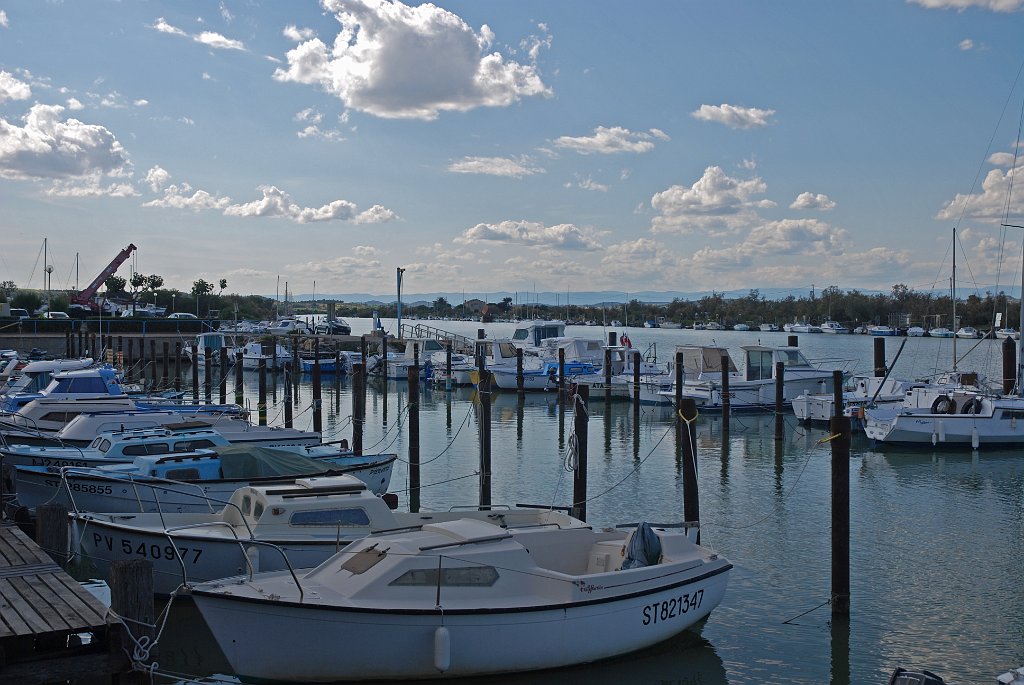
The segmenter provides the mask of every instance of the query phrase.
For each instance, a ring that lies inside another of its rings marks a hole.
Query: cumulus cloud
[[[0,104],[10,100],[25,100],[32,96],[30,85],[18,79],[7,71],[0,71]]]
[[[973,7],[990,10],[996,12],[1014,12],[1020,10],[1024,4],[1024,0],[906,0],[910,2],[931,9],[953,9],[959,11],[964,11]]]
[[[1007,167],[1012,167],[1014,163],[1015,158],[1013,153],[1003,152],[992,153],[988,159],[988,162],[994,166]]]
[[[549,227],[537,222],[519,221],[504,221],[497,224],[480,223],[466,230],[455,242],[462,244],[472,244],[489,241],[537,248],[550,247],[571,250],[598,250],[602,247],[594,230],[578,227],[572,224],[561,224]]]
[[[9,20],[5,10],[0,9],[0,27],[7,28],[9,27]]]
[[[158,166],[154,166],[146,173],[145,182],[152,190],[155,193],[162,191],[167,185],[171,177],[169,173],[164,169]]]
[[[836,208],[836,203],[824,194],[815,194],[808,192],[804,192],[799,194],[790,206],[791,209],[815,209],[823,211],[828,211]]]
[[[214,209],[220,210],[225,209],[230,205],[231,201],[230,197],[223,197],[215,196],[203,190],[193,190],[189,184],[184,183],[179,185],[173,184],[165,188],[163,197],[143,203],[142,207],[151,208],[162,208],[190,210],[196,212]]]
[[[139,196],[138,192],[132,184],[122,181],[108,182],[102,173],[92,172],[82,177],[67,179],[57,179],[46,192],[51,196],[80,198],[85,197],[130,197]]]
[[[756,208],[771,208],[776,204],[768,200],[759,200],[754,197],[765,193],[767,186],[760,178],[742,179],[730,177],[718,166],[706,167],[702,177],[691,186],[674,185],[652,196],[651,205],[657,213],[652,222],[652,231],[657,232],[688,232],[698,229],[715,230],[728,229],[753,223],[756,217],[751,216]]]
[[[694,252],[693,261],[708,269],[744,268],[763,262],[771,257],[786,256],[806,256],[823,257],[829,255],[839,255],[850,246],[846,231],[816,220],[798,220],[787,219],[765,223],[754,228],[745,239],[723,248],[706,247]]]
[[[318,38],[309,38],[287,53],[288,67],[275,70],[274,79],[315,85],[342,100],[347,107],[385,118],[435,119],[441,111],[467,111],[481,106],[502,107],[533,95],[550,95],[534,64],[520,64],[494,52],[487,53],[494,36],[486,25],[477,33],[456,14],[428,3],[413,8],[400,2],[371,2],[367,0],[322,0],[322,5],[337,18],[342,28],[330,47]]]
[[[1011,182],[1024,166],[1014,169],[994,169],[989,171],[982,183],[982,192],[970,194],[958,194],[938,211],[937,218],[944,220],[958,220],[961,215],[978,221],[997,222],[1002,219],[1007,210],[1006,204]],[[1024,200],[1019,192],[1015,196],[1011,195],[1010,215],[1024,213]]]
[[[84,109],[84,105],[76,98],[72,97],[67,100],[66,105],[68,110],[76,111]]]
[[[513,158],[493,157],[481,157],[469,156],[453,162],[448,167],[448,171],[455,173],[474,174],[480,174],[518,178],[535,174],[546,173],[544,169],[534,165],[528,157]]]
[[[348,221],[361,224],[381,223],[397,219],[397,214],[377,204],[361,214],[354,203],[344,200],[336,200],[317,208],[303,207],[293,203],[288,194],[273,186],[264,186],[260,188],[264,198],[252,202],[232,205],[225,208],[224,212],[225,216],[250,217],[273,217],[286,218],[299,223],[308,223],[337,220]]]
[[[690,115],[699,120],[720,123],[734,129],[746,129],[766,126],[771,123],[770,119],[775,114],[775,110],[769,109],[745,108],[723,103],[716,106],[704,104]]]
[[[216,49],[236,50],[245,51],[245,45],[240,41],[228,38],[218,33],[210,31],[203,31],[197,34],[190,34],[184,30],[168,23],[164,18],[160,17],[149,27],[160,32],[181,37],[190,38],[194,41]]]
[[[315,37],[316,33],[313,29],[307,28],[299,28],[294,25],[288,25],[283,30],[283,35],[290,40],[297,42],[301,42],[309,40]]]
[[[958,46],[961,51],[969,51],[974,48],[974,42],[969,39],[964,39],[959,42]]]
[[[314,108],[308,108],[297,113],[293,119],[305,125],[296,135],[300,138],[309,138],[320,139],[331,142],[340,142],[345,140],[344,134],[339,129],[325,129],[320,127],[323,120],[323,115]]]
[[[653,128],[646,132],[634,132],[622,127],[607,127],[599,126],[594,129],[593,135],[580,137],[564,136],[558,138],[553,142],[556,147],[570,149],[582,154],[609,154],[626,152],[633,153],[645,153],[655,148],[655,140],[669,140],[668,136],[658,129]]]
[[[120,176],[131,173],[131,166],[127,153],[111,131],[102,126],[87,124],[75,119],[61,119],[63,106],[35,104],[31,107],[21,127],[0,118],[0,177],[12,179],[68,179],[76,177],[86,178],[98,173],[113,176]]]

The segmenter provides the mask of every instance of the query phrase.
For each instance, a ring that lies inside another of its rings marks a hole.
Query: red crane
[[[135,244],[130,244],[117,255],[87,287],[75,295],[71,299],[71,303],[87,306],[90,310],[94,311],[98,310],[98,306],[92,301],[93,297],[106,280],[129,258],[131,254],[136,248]]]

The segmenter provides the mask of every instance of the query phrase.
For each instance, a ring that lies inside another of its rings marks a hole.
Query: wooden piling
[[[228,358],[228,351],[226,346],[221,346],[219,353],[219,386],[220,384],[219,401],[222,404],[227,404],[227,396],[229,369]]]
[[[831,464],[832,498],[831,516],[832,532],[831,540],[832,544],[831,556],[832,566],[832,614],[842,616],[850,614],[850,514],[849,469],[851,434],[851,425],[849,417],[838,414],[831,419]]]
[[[1002,347],[1002,370],[1003,380],[1002,385],[1004,394],[1012,394],[1017,383],[1017,345],[1011,336],[1003,340]]]
[[[641,367],[642,361],[640,351],[634,351],[632,364],[633,372],[633,386],[632,390],[633,396],[633,432],[638,435],[639,431],[641,402],[640,396],[641,386]]]
[[[833,411],[832,416],[844,416],[843,378],[843,374],[841,370],[833,370]]]
[[[69,535],[68,510],[63,504],[44,504],[36,507],[35,540],[44,551],[61,567],[65,567],[69,557]]]
[[[366,372],[365,337],[363,343],[364,355],[359,363],[353,365],[353,392],[352,401],[353,405],[352,416],[353,437],[352,444],[352,450],[354,455],[362,455],[363,433],[363,417],[365,409],[365,392]]]
[[[878,336],[873,338],[873,345],[874,375],[877,377],[884,377],[886,373],[885,348],[885,337]]]
[[[258,365],[259,384],[258,389],[258,405],[257,405],[259,425],[267,425],[267,365],[266,358],[261,355]]]
[[[479,426],[480,454],[479,501],[480,506],[491,506],[491,378],[485,367],[485,360],[481,354],[478,360],[479,381],[478,386],[478,398],[480,403]]]
[[[587,504],[588,440],[588,423],[589,387],[584,384],[576,384],[576,392],[573,397],[574,423],[573,428],[576,447],[576,461],[573,473],[573,516],[581,520],[585,521],[587,517]]]
[[[693,398],[682,398],[677,407],[677,422],[683,435],[682,446],[683,503],[684,517],[685,521],[700,521],[700,516],[697,462],[696,420],[698,415],[696,403]]]
[[[455,385],[452,373],[452,347],[453,343],[450,340],[445,343],[446,355],[446,389],[451,390],[454,385]]]
[[[111,610],[125,621],[131,634],[137,641],[145,638],[150,647],[149,658],[154,659],[157,655],[153,641],[156,636],[153,573],[153,564],[149,559],[134,558],[125,560],[119,560],[111,562],[109,579]],[[149,682],[149,676],[139,672],[120,678],[119,683],[138,683]],[[119,646],[129,654],[134,654],[135,647],[126,634],[121,633],[121,638],[125,641]]]
[[[612,363],[611,348],[616,345],[616,334],[614,331],[608,333],[608,344],[605,349],[604,360],[604,373],[605,391],[604,395],[605,405],[609,404],[611,400],[612,370]]]
[[[721,369],[722,431],[724,436],[728,435],[729,431],[731,408],[731,399],[729,369],[730,367],[730,357],[727,352],[723,352],[720,359]]]
[[[206,403],[212,403],[212,395],[213,373],[212,369],[213,357],[213,351],[211,347],[207,346],[204,350],[204,395]]]
[[[174,367],[174,388],[176,392],[180,392],[182,387],[181,376],[181,367],[182,345],[181,341],[176,341],[175,344]],[[120,338],[117,345],[120,348]],[[118,353],[120,356],[120,349]]]
[[[784,440],[784,417],[785,393],[784,383],[785,369],[784,362],[776,362],[775,369],[776,380],[775,387],[775,431],[774,436],[776,441],[780,441]]]
[[[313,430],[318,433],[322,433],[322,396],[321,373],[319,354],[319,337],[314,339],[314,358],[312,375],[313,411]]]
[[[787,339],[787,346],[794,347],[798,346],[798,335],[789,335]]]
[[[516,367],[517,389],[517,393],[521,399],[523,398],[525,393],[525,385],[523,361],[523,349],[517,346],[516,351]]]
[[[284,415],[285,427],[289,428],[293,428],[293,395],[292,376],[293,372],[292,361],[285,362],[284,375],[284,406]]]
[[[192,353],[192,376],[193,402],[198,403],[200,398],[199,383],[199,363],[198,344],[194,342],[191,347]]]
[[[408,369],[408,403],[409,467],[409,485],[410,511],[414,513],[418,512],[420,507],[420,460],[419,385],[419,369],[417,364]]]
[[[564,348],[560,348],[558,354],[558,401],[564,408],[565,400],[565,352]]]
[[[680,412],[682,404],[683,370],[683,353],[677,351],[674,360],[674,405],[677,413],[675,423],[676,431],[676,447],[677,457],[681,458],[682,454],[682,443],[684,439],[683,426],[680,420]]]
[[[235,403],[239,405],[243,405],[244,397],[244,353],[240,350],[236,350],[235,355]]]

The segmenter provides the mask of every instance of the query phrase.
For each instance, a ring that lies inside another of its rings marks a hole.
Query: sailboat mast
[[[953,365],[953,372],[957,371],[957,334],[959,330],[956,314],[956,257],[957,239],[956,228],[953,227],[952,262],[951,292],[953,319],[952,324],[954,333],[952,349]]]

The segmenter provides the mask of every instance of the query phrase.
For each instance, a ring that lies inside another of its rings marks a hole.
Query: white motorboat
[[[366,536],[308,572],[283,571],[253,574],[194,586],[191,595],[235,673],[244,678],[313,681],[392,679],[396,680],[481,675],[561,667],[603,659],[643,649],[680,633],[706,617],[722,600],[732,564],[694,542],[696,529],[641,525],[631,530],[544,526],[506,528],[471,518],[429,523],[414,529]]]
[[[928,337],[939,338],[953,338],[956,334],[951,330],[944,327],[937,327],[927,330]]]
[[[549,525],[569,528],[586,526],[583,522],[553,510],[497,507],[475,511],[464,510],[410,513],[392,511],[382,498],[371,493],[363,482],[349,475],[297,479],[268,485],[254,485],[236,489],[226,506],[218,502],[216,512],[176,513],[96,513],[76,512],[71,515],[74,540],[80,541],[81,553],[95,565],[102,578],[108,578],[111,562],[144,557],[153,563],[154,593],[167,596],[180,586],[252,572],[315,567],[353,541],[375,531],[391,530],[465,518],[475,518],[508,527]]]
[[[733,330],[738,331],[744,332],[750,330],[750,325],[743,323],[738,323],[733,326]]]
[[[44,389],[50,382],[53,373],[88,368],[94,363],[92,358],[51,360],[35,360],[19,365],[15,357],[13,363],[4,367],[3,382],[0,386],[0,399],[5,400],[9,397],[20,394],[29,393],[37,393]]]
[[[919,326],[912,326],[907,328],[907,337],[921,337],[925,336],[926,332],[924,328]]]
[[[1019,339],[1020,335],[1019,331],[1011,327],[1007,327],[996,330],[995,334],[996,338],[1001,339]]]
[[[955,336],[962,339],[977,339],[981,337],[980,333],[976,328],[969,326],[964,326],[957,330]]]
[[[59,467],[25,466],[15,467],[15,487],[19,504],[31,510],[44,503],[59,503],[79,511],[128,512],[152,511],[177,512],[209,511],[214,500],[220,508],[236,489],[246,485],[306,477],[347,473],[363,481],[374,493],[383,494],[388,489],[396,454],[367,455],[336,454],[332,457],[314,459],[281,449],[236,445],[176,454],[138,456],[133,462],[91,467]]]
[[[897,329],[891,327],[886,325],[876,325],[868,327],[868,333],[873,336],[896,336],[898,333]]]
[[[234,349],[236,356],[238,351],[242,352],[243,370],[258,370],[262,360],[268,370],[283,369],[286,362],[292,361],[292,355],[281,343],[273,342],[250,341],[239,348]]]
[[[820,325],[821,332],[833,334],[850,334],[850,329],[835,321],[831,320],[828,320]]]
[[[913,381],[863,375],[859,375],[852,378],[848,388],[843,391],[843,408],[846,415],[859,417],[862,409],[869,406],[880,406],[901,403],[904,399],[907,390],[914,385]],[[835,414],[834,393],[809,393],[800,395],[792,400],[792,405],[795,416],[801,421],[813,423],[828,423]]]
[[[744,370],[738,373],[730,357],[728,373],[730,406],[732,410],[759,410],[774,407],[776,390],[775,369],[777,363],[782,363],[784,368],[783,387],[784,403],[787,407],[800,394],[820,394],[833,392],[833,371],[814,367],[797,347],[783,346],[741,345],[744,355]],[[689,368],[685,367],[684,381],[681,393],[683,397],[693,399],[700,409],[721,411],[723,403],[721,357],[722,348],[696,347],[701,353],[693,358],[702,365],[697,377],[691,377]],[[674,388],[662,394],[674,396]]]
[[[760,331],[765,332],[779,332],[779,326],[774,323],[763,323],[759,325]]]
[[[704,330],[719,331],[724,330],[725,326],[715,321],[709,321],[704,324]]]

